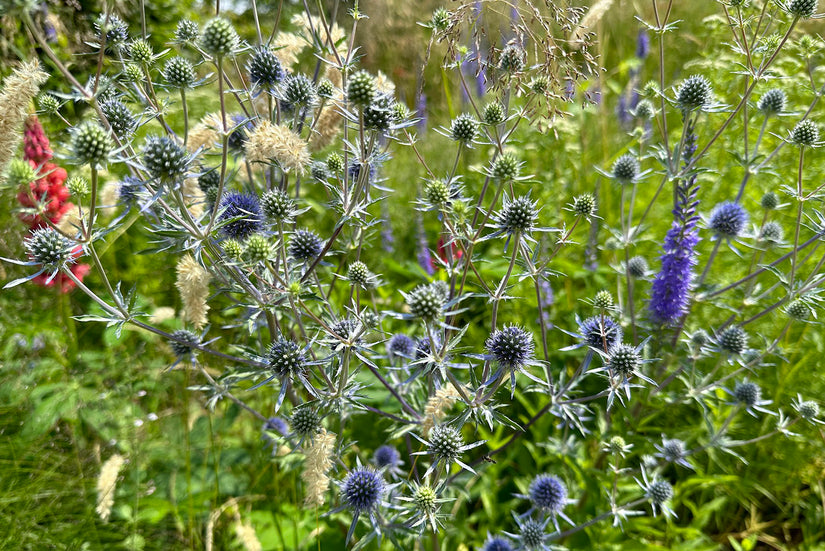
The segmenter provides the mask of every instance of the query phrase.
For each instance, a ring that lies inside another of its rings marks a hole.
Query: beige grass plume
[[[38,92],[40,87],[49,77],[41,68],[37,60],[29,62],[24,62],[5,79],[3,89],[0,93],[0,179],[5,172],[6,167],[15,153],[18,145],[22,138],[22,129],[23,123],[28,114],[30,103]]]
[[[571,42],[575,45],[579,45],[584,39],[586,34],[591,31],[596,24],[600,21],[609,10],[613,4],[615,0],[598,0],[588,11],[582,18],[574,32],[571,38]]]
[[[308,42],[296,34],[288,32],[280,32],[274,39],[272,44],[275,55],[279,58],[283,65],[290,67],[294,66],[298,61],[298,57],[303,50],[308,46]]]
[[[234,525],[236,537],[246,551],[262,551],[262,546],[252,525],[243,523],[238,515]]]
[[[306,451],[306,457],[302,479],[305,485],[305,502],[307,506],[319,506],[325,503],[325,494],[329,486],[329,478],[327,474],[332,465],[332,454],[335,444],[336,435],[323,429],[315,435],[310,447]]]
[[[284,125],[275,125],[264,119],[248,137],[245,147],[246,159],[251,162],[265,162],[273,160],[277,162],[284,171],[291,172],[303,173],[308,165],[311,159],[306,142]]]
[[[183,183],[182,189],[181,191],[187,205],[187,209],[194,218],[197,219],[204,213],[205,196],[198,183],[197,178],[186,178]]]
[[[211,276],[195,259],[190,253],[181,258],[176,267],[177,276],[176,285],[180,293],[184,307],[183,312],[186,319],[193,323],[196,328],[201,329],[208,321],[207,315],[209,308],[207,301]]]
[[[220,113],[210,113],[202,118],[190,131],[188,138],[187,147],[188,151],[194,152],[201,148],[208,149],[212,147],[221,141],[222,119]]]
[[[435,391],[435,394],[429,398],[424,411],[424,418],[422,422],[422,432],[425,437],[428,435],[435,422],[441,421],[460,396],[461,395],[451,383]]]
[[[97,501],[96,512],[103,521],[108,521],[114,501],[116,486],[119,473],[126,460],[120,454],[114,454],[102,465],[100,474],[97,480]]]

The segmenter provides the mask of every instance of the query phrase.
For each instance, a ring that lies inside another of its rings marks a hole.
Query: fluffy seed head
[[[321,420],[317,412],[310,407],[301,407],[294,410],[291,422],[291,425],[296,434],[301,437],[313,435],[319,431],[321,427]]]
[[[376,83],[374,77],[365,71],[359,71],[350,76],[347,85],[347,101],[357,106],[364,108],[373,102],[377,89]]]
[[[579,327],[579,334],[584,337],[584,341],[588,346],[606,351],[620,343],[623,334],[620,326],[611,316],[594,316],[581,321]]]
[[[182,359],[191,356],[195,349],[194,346],[200,344],[200,339],[198,335],[187,330],[176,330],[171,335],[173,338],[168,341],[170,346],[177,358]]]
[[[460,115],[453,120],[450,132],[452,139],[463,143],[469,143],[475,138],[477,131],[477,122],[473,116],[465,113]]]
[[[647,490],[647,497],[655,504],[659,505],[669,500],[673,495],[673,489],[671,484],[664,480],[659,480],[652,483]]]
[[[105,129],[99,123],[91,121],[87,121],[73,128],[71,136],[71,144],[73,153],[75,158],[79,164],[88,164],[94,167],[104,165],[113,146],[112,141]]]
[[[625,154],[618,158],[614,163],[612,169],[612,175],[620,184],[632,183],[638,175],[640,167],[637,158],[631,154]]]
[[[608,366],[615,372],[624,377],[631,376],[637,367],[641,366],[642,358],[633,346],[625,344],[620,344],[613,347],[610,351],[610,356],[608,362]]]
[[[172,139],[166,136],[149,136],[146,141],[143,148],[143,164],[151,175],[162,182],[171,182],[181,179],[187,170],[190,159],[186,150]]]
[[[676,100],[678,107],[684,111],[690,111],[700,109],[710,103],[712,92],[710,83],[704,76],[698,75],[692,75],[683,82],[678,91]]]
[[[24,239],[24,244],[25,248],[34,261],[50,270],[56,270],[67,262],[72,259],[74,250],[76,246],[73,241],[58,232],[50,227],[44,227],[32,230],[30,236]]]
[[[218,220],[222,222],[229,221],[222,227],[222,231],[229,237],[243,240],[262,229],[262,215],[257,196],[251,194],[237,193],[229,193],[222,198],[220,206],[222,210]]]
[[[407,296],[407,304],[409,305],[410,311],[415,317],[419,317],[426,320],[432,320],[441,316],[444,306],[445,300],[445,296],[437,287],[432,284],[425,284],[415,287]]]
[[[293,211],[293,199],[284,191],[276,188],[265,192],[262,197],[261,202],[261,206],[263,213],[267,219],[276,222],[280,222],[289,218]]]
[[[641,256],[635,256],[630,258],[627,265],[629,275],[632,277],[637,278],[643,277],[647,272],[649,268],[647,262],[645,258]]]
[[[432,428],[429,437],[429,452],[434,455],[437,460],[442,460],[447,462],[451,462],[460,457],[463,444],[463,439],[458,430],[448,425],[437,425]]]
[[[735,386],[733,394],[737,402],[747,407],[751,407],[755,405],[760,401],[761,395],[761,389],[756,383],[750,382],[738,382]]]
[[[191,62],[181,56],[177,56],[167,60],[164,66],[163,75],[165,79],[172,87],[179,88],[190,88],[196,80],[195,70]]]
[[[805,320],[811,315],[811,309],[803,300],[797,299],[789,304],[786,310],[787,313],[790,318],[796,320]]]
[[[528,494],[533,505],[537,508],[555,515],[562,510],[567,504],[567,489],[565,485],[558,477],[546,474],[535,476],[529,487]]]
[[[488,352],[499,365],[509,370],[521,368],[533,359],[535,348],[532,335],[520,327],[510,325],[494,332],[486,341],[486,347]]]
[[[809,118],[798,123],[791,132],[791,141],[800,146],[813,146],[819,139],[819,129],[816,123]]]
[[[376,449],[373,458],[374,464],[379,468],[396,467],[401,464],[401,458],[397,449],[389,445],[383,445]]]
[[[505,117],[505,113],[504,108],[500,102],[491,102],[484,106],[482,114],[482,119],[485,124],[490,125],[497,125],[504,121]]]
[[[732,326],[727,328],[718,335],[718,343],[721,349],[732,354],[740,354],[746,349],[748,337],[747,333],[740,326]]]
[[[289,254],[295,259],[301,261],[308,261],[317,257],[321,252],[323,245],[321,238],[311,230],[300,229],[295,231],[290,241],[288,249]]]
[[[264,46],[255,50],[248,63],[248,69],[251,81],[260,86],[270,88],[280,83],[285,78],[285,72],[279,59],[272,50]]]
[[[237,49],[240,39],[232,24],[227,20],[221,17],[216,17],[208,22],[204,27],[200,40],[201,46],[205,52],[213,56],[218,57],[230,55]]]
[[[709,226],[717,235],[727,238],[734,238],[740,235],[744,229],[748,221],[748,214],[740,204],[732,202],[724,202],[716,206],[710,215]]]
[[[178,22],[175,32],[175,41],[179,43],[185,43],[194,42],[199,37],[199,28],[196,22],[189,19],[183,19]]]
[[[506,153],[493,160],[491,167],[491,174],[494,179],[507,181],[515,179],[519,175],[520,165],[518,158],[510,153]]]
[[[805,19],[810,18],[816,13],[818,2],[818,0],[790,0],[787,5],[787,9],[790,14]]]
[[[288,104],[296,106],[303,106],[315,104],[317,94],[311,79],[302,74],[298,73],[287,77],[284,81],[283,86],[283,100]]]
[[[766,116],[775,115],[784,111],[786,104],[786,94],[781,89],[775,88],[764,93],[757,103],[757,108]]]
[[[290,340],[281,337],[270,345],[267,358],[269,366],[280,379],[292,378],[306,369],[306,357],[304,352],[298,344]]]
[[[253,264],[267,261],[272,257],[274,250],[273,244],[263,234],[255,233],[248,237],[244,243],[244,248],[242,256],[246,261]]]
[[[113,99],[100,104],[101,110],[108,121],[115,135],[121,138],[128,138],[134,131],[137,126],[137,120],[131,110],[119,99]]]
[[[596,212],[596,200],[594,195],[588,193],[575,197],[573,201],[573,211],[575,215],[585,217],[595,216]]]
[[[247,160],[251,162],[270,162],[275,161],[285,171],[303,173],[312,160],[305,141],[297,134],[284,124],[272,124],[268,120],[264,120],[256,126],[245,141],[245,152]]]
[[[381,497],[385,490],[385,483],[379,474],[372,470],[366,467],[361,467],[351,471],[345,479],[342,488],[342,498],[347,507],[357,512],[367,511],[376,507],[380,502]]]
[[[764,194],[761,199],[760,203],[762,208],[766,210],[773,210],[777,208],[779,204],[779,199],[775,192],[769,191]]]

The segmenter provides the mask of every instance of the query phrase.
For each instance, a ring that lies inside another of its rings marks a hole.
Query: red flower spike
[[[52,159],[53,153],[50,147],[50,143],[39,120],[35,115],[31,115],[25,122],[24,137],[24,159],[35,162],[35,166],[41,165]]]

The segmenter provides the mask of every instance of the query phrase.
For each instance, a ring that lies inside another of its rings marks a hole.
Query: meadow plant
[[[675,2],[653,0],[653,13],[640,13],[631,79],[604,155],[570,154],[566,142],[597,96],[612,101],[609,89],[593,89],[601,76],[598,23],[613,3],[600,0],[592,9],[491,1],[449,3],[425,21],[420,85],[402,90],[368,64],[371,44],[359,44],[360,7],[334,2],[333,11],[259,12],[252,1],[252,22],[223,13],[179,22],[172,36],[157,37],[113,12],[95,15],[96,37],[77,47],[97,62],[89,81],[80,83],[35,23],[30,2],[3,2],[7,14],[20,18],[42,56],[72,93],[41,89],[40,116],[62,132],[50,145],[27,109],[46,77],[32,57],[5,79],[0,99],[0,157],[11,160],[26,121],[24,161],[12,160],[4,180],[20,194],[24,256],[5,260],[28,270],[6,288],[45,278],[89,297],[77,320],[151,334],[173,368],[187,371],[188,387],[216,420],[233,406],[264,436],[255,446],[273,446],[266,460],[292,477],[294,490],[262,499],[291,502],[356,548],[378,545],[407,549],[550,549],[600,538],[634,541],[640,533],[668,548],[697,535],[684,528],[701,516],[695,492],[745,465],[750,446],[808,435],[821,423],[817,396],[791,395],[776,379],[820,308],[825,225],[819,131],[816,108],[825,88],[818,56],[799,54],[803,23],[817,13],[816,0],[725,2],[715,6],[727,29],[711,35],[710,57],[724,53],[729,72],[707,59],[671,81],[665,55],[680,41]],[[180,316],[173,327],[154,324],[145,311],[147,282],[123,280],[107,263],[124,233],[142,234],[159,272],[172,269]],[[139,467],[115,449],[102,474],[96,511],[111,524],[119,521],[115,483],[119,472]],[[447,115],[428,112],[421,87],[434,66],[445,81]],[[70,195],[77,208],[74,224],[62,224]],[[50,163],[51,148],[65,157],[66,174]],[[658,80],[643,86],[642,70],[657,65]],[[414,160],[415,168],[398,173],[399,159]],[[582,275],[591,255],[599,267]]]

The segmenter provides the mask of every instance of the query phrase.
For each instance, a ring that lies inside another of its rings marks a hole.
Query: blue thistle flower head
[[[351,471],[346,477],[343,483],[341,490],[343,500],[346,506],[357,513],[365,511],[369,511],[377,507],[385,490],[385,485],[384,481],[380,475],[368,467],[360,467]]]
[[[494,360],[501,366],[508,369],[518,369],[524,366],[533,359],[535,347],[532,335],[520,327],[511,325],[494,332],[486,341],[487,350]]]
[[[139,194],[143,187],[143,182],[137,178],[130,176],[126,176],[120,183],[118,189],[118,196],[123,203],[130,205],[136,202],[139,198]]]
[[[520,539],[524,548],[529,549],[539,549],[543,547],[546,537],[545,528],[547,526],[533,519],[528,519],[519,526],[520,530]]]
[[[402,334],[395,334],[390,339],[387,345],[387,350],[390,356],[412,357],[415,353],[416,349],[416,344],[414,340],[406,335]]]
[[[389,445],[383,445],[376,449],[373,458],[374,465],[379,468],[391,468],[399,466],[401,463],[401,458],[397,449]]]
[[[362,164],[358,161],[354,160],[350,162],[348,167],[349,177],[351,181],[356,182],[358,181],[361,172]],[[375,162],[370,162],[369,165],[368,181],[371,182],[375,179],[377,172],[377,168]]]
[[[509,540],[501,536],[490,536],[482,548],[482,551],[513,551],[513,548]]]
[[[233,114],[228,122],[230,127],[238,127],[230,133],[227,140],[227,144],[230,150],[236,152],[241,152],[248,138],[247,131],[253,131],[253,126],[250,120],[249,122],[244,114]]]
[[[301,261],[308,261],[317,257],[321,252],[323,248],[323,243],[320,237],[312,231],[303,229],[297,229],[293,235],[290,241],[288,250],[290,255],[295,259]]]
[[[284,436],[288,434],[289,430],[287,423],[283,418],[275,416],[268,419],[264,424],[262,430],[266,432],[274,432]]]
[[[552,475],[542,474],[534,478],[529,487],[529,498],[535,507],[552,514],[556,514],[562,510],[567,503],[567,489],[564,483],[557,477]]]
[[[251,194],[237,193],[228,193],[221,201],[222,212],[218,221],[232,220],[222,227],[224,233],[228,236],[237,239],[244,239],[263,228],[263,218],[257,196]]]
[[[715,207],[710,215],[709,226],[719,237],[730,238],[734,238],[740,235],[744,229],[749,219],[747,211],[738,203],[730,202],[723,202]]]
[[[579,333],[583,338],[586,345],[590,347],[606,351],[621,343],[623,333],[621,327],[616,320],[609,316],[593,316],[580,322],[579,327]]]

